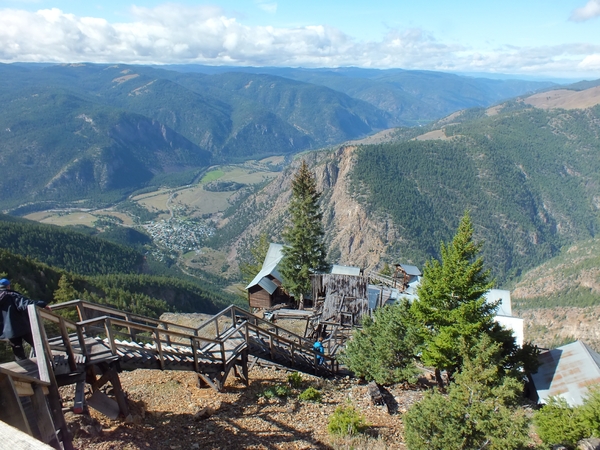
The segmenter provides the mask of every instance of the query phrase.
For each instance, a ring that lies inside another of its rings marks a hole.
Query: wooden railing
[[[232,305],[209,319],[200,326],[196,328],[125,312],[109,307],[80,300],[76,300],[51,306],[52,311],[76,308],[80,321],[74,324],[82,334],[93,332],[105,335],[110,346],[113,355],[117,355],[116,337],[127,337],[133,342],[140,338],[155,346],[161,368],[165,368],[165,359],[163,353],[163,345],[171,345],[175,343],[191,347],[194,358],[194,367],[198,370],[201,357],[211,357],[222,364],[224,370],[238,351],[245,347],[250,337],[255,337],[258,342],[268,342],[269,352],[273,357],[276,353],[283,355],[288,352],[291,365],[303,358],[313,362],[315,370],[320,366],[334,373],[338,370],[337,360],[330,354],[321,354],[313,350],[313,341],[277,326],[271,322],[259,318],[247,311]],[[244,337],[244,343],[228,349],[226,343],[235,337]],[[325,346],[335,351],[336,347],[331,348],[331,341],[326,340]],[[326,362],[319,366],[320,357]],[[231,354],[228,359],[227,352]]]
[[[109,307],[80,300],[75,300],[51,306],[52,312],[76,308],[80,321],[73,324],[81,335],[105,335],[112,354],[118,356],[116,338],[127,338],[136,343],[140,339],[155,346],[160,366],[163,370],[167,364],[164,356],[163,345],[170,346],[175,343],[187,346],[192,349],[195,371],[199,370],[201,359],[210,358],[222,364],[224,371],[231,358],[245,346],[245,342],[227,349],[227,342],[236,335],[244,338],[243,324],[235,324],[236,317],[230,307],[213,317],[199,327],[195,328],[122,311]],[[218,320],[230,317],[230,323],[226,326],[220,325]],[[227,352],[232,353],[228,359]],[[206,337],[208,334],[215,337]]]

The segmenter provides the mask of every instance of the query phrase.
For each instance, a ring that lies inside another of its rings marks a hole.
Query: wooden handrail
[[[191,331],[195,330],[196,328],[178,324],[173,322],[166,321],[119,310],[108,306],[93,303],[80,299],[51,305],[49,305],[53,311],[75,307],[82,307],[88,309],[118,316],[125,320],[129,319],[133,323],[138,323],[143,322],[152,323],[158,326],[160,325],[167,328],[171,326]],[[86,320],[82,318],[79,322],[84,322]]]

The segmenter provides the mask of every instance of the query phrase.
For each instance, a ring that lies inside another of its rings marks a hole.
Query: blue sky
[[[79,62],[161,64],[187,63],[265,66],[322,67],[347,66],[439,70],[458,72],[506,73],[540,77],[547,76],[584,79],[600,79],[600,0],[529,0],[494,2],[456,0],[452,2],[435,0],[424,1],[304,0],[286,1],[276,0],[184,1],[167,3],[156,0],[140,0],[136,4],[123,1],[41,0],[0,0],[0,61]]]

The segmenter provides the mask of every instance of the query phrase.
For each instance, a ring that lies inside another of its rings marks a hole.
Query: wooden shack
[[[254,285],[248,287],[248,294],[249,306],[252,308],[268,309],[278,304],[290,303],[290,298],[282,289],[280,280],[271,275],[267,275]]]
[[[370,311],[368,297],[368,277],[342,274],[320,274],[312,276],[312,296],[318,303],[322,302],[321,323],[333,323],[348,326],[360,325],[364,315],[369,315]]]
[[[268,309],[278,304],[291,303],[291,297],[285,293],[281,287],[283,279],[278,270],[278,267],[283,257],[283,245],[271,243],[260,271],[250,283],[246,287],[248,294],[248,299],[250,308]]]

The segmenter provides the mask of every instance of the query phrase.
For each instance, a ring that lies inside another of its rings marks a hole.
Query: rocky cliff
[[[247,220],[249,224],[232,246],[229,253],[229,264],[236,264],[240,253],[244,251],[260,233],[267,232],[271,241],[281,242],[281,233],[287,222],[286,215],[291,193],[290,188],[292,178],[302,159],[306,159],[315,174],[318,188],[322,194],[321,202],[324,219],[325,237],[329,251],[329,259],[331,263],[337,264],[359,266],[368,270],[379,266],[389,244],[401,240],[400,234],[389,217],[369,215],[353,193],[350,186],[350,174],[355,163],[354,153],[357,146],[343,146],[328,152],[315,152],[302,155],[275,180],[254,196],[248,199],[233,216],[220,223],[221,228]]]

